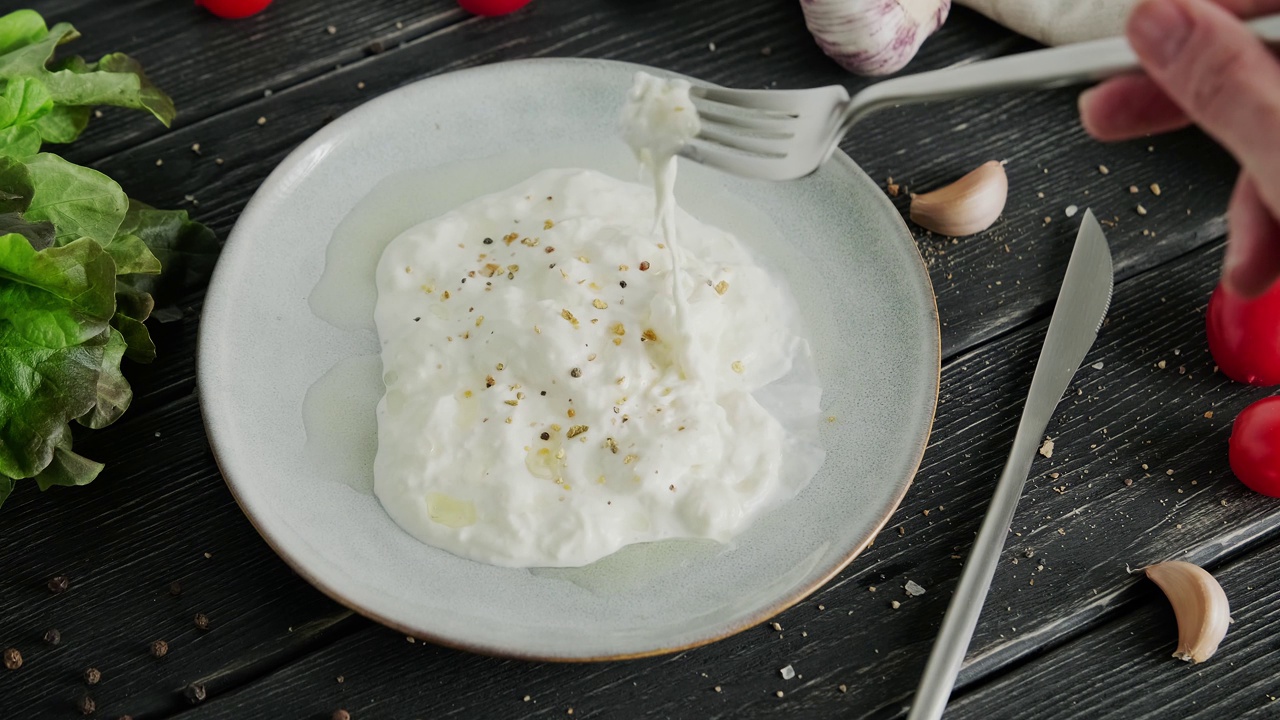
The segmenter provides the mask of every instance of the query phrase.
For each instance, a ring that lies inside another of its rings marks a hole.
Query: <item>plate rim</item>
[[[928,422],[915,453],[910,472],[897,480],[900,487],[875,526],[826,572],[720,631],[685,643],[634,652],[585,656],[546,654],[496,646],[482,642],[467,642],[405,623],[360,605],[311,572],[305,562],[285,550],[242,498],[222,460],[210,402],[217,395],[201,359],[212,354],[212,340],[204,324],[212,303],[215,315],[218,311],[215,291],[223,268],[220,262],[211,275],[197,332],[196,351],[198,400],[208,445],[216,466],[238,507],[267,545],[293,571],[321,593],[351,611],[412,638],[454,649],[490,656],[533,661],[565,663],[618,661],[658,656],[684,651],[718,642],[764,622],[804,600],[830,582],[871,545],[900,506],[919,471],[935,425],[940,386],[942,347],[937,299],[927,267],[912,234],[898,210],[886,196],[877,192],[875,202],[890,209],[894,224],[910,242],[929,300],[927,318],[933,330],[933,385],[928,406]],[[506,68],[535,65],[610,65],[680,76],[710,86],[698,79],[637,63],[606,59],[557,57],[518,59],[463,68],[420,78],[358,105],[310,135],[286,155],[262,181],[240,213],[223,247],[237,241],[242,218],[263,201],[264,191],[289,190],[288,176],[320,146],[342,137],[347,126],[360,121],[354,116],[409,88],[447,76],[499,72]],[[875,182],[838,146],[831,159],[876,189]]]

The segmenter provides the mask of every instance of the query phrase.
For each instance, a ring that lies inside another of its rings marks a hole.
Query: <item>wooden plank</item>
[[[1275,632],[1280,619],[1280,597],[1268,580],[1280,573],[1280,545],[1272,544],[1213,571],[1229,597],[1233,622],[1217,654],[1203,664],[1187,666],[1169,657],[1177,638],[1175,617],[1168,602],[1154,585],[1138,579],[1139,609],[1008,674],[950,703],[947,718],[997,718],[1015,707],[1018,716],[1063,718],[1134,717],[1221,718],[1276,717],[1277,707]]]
[[[261,707],[320,718],[342,704],[356,717],[559,716],[572,706],[577,717],[896,717],[911,694],[1007,450],[1045,329],[1040,323],[997,339],[947,365],[934,443],[911,493],[882,536],[852,567],[808,600],[778,617],[783,632],[761,626],[706,648],[657,659],[589,666],[548,665],[491,659],[415,643],[375,626],[364,629],[224,698],[216,698],[188,716],[192,718],[234,718]],[[971,686],[1044,648],[1083,633],[1144,599],[1143,590],[1124,569],[1174,557],[1207,564],[1228,560],[1252,544],[1280,536],[1275,503],[1245,490],[1227,470],[1225,443],[1233,415],[1266,392],[1232,383],[1214,371],[1202,338],[1203,305],[1216,276],[1213,246],[1119,285],[1111,319],[1048,430],[1056,445],[1051,458],[1038,457],[960,683]],[[926,588],[924,596],[909,597],[902,588],[909,579]],[[790,663],[801,678],[784,682],[777,671]]]
[[[373,42],[386,49],[468,18],[453,0],[382,0],[376,3],[328,1],[276,2],[260,15],[236,22],[219,20],[190,2],[157,2],[145,0],[35,0],[25,4],[42,13],[49,22],[70,21],[83,36],[64,51],[94,59],[108,52],[124,52],[140,60],[152,81],[173,97],[180,112],[174,126],[181,127],[241,104],[268,91],[290,86],[367,56]],[[132,111],[104,109],[104,114],[67,153],[72,160],[86,162],[165,133],[163,126]]]
[[[326,600],[286,567],[261,541],[228,493],[208,451],[195,398],[188,398],[126,420],[76,442],[81,453],[110,462],[101,476],[90,486],[39,493],[32,483],[22,483],[4,507],[0,541],[0,647],[18,647],[26,660],[19,671],[0,674],[0,717],[68,716],[84,693],[91,692],[102,716],[167,714],[187,705],[183,692],[191,682],[205,683],[211,692],[236,685],[350,630],[349,612]],[[57,575],[70,577],[70,590],[52,595],[45,584]],[[80,678],[87,667],[98,667],[104,679],[91,689]],[[150,656],[149,643],[163,638],[170,649],[162,659]],[[52,647],[41,639],[50,627],[61,631],[61,644]],[[211,629],[202,632],[193,625],[196,612],[210,619]],[[171,595],[170,584],[180,583],[180,595]]]

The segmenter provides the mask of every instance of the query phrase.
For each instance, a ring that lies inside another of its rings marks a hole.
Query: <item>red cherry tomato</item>
[[[1235,420],[1229,446],[1230,465],[1237,478],[1254,491],[1273,497],[1280,497],[1280,395],[1263,399],[1247,407]]]
[[[272,0],[195,0],[195,5],[203,7],[216,16],[226,19],[239,19],[248,17],[260,12],[268,6]]]
[[[1260,297],[1252,300],[1243,298],[1219,284],[1209,302],[1206,319],[1209,349],[1220,369],[1231,379],[1259,386],[1280,385],[1280,282]]]
[[[497,16],[512,13],[528,4],[532,0],[459,0],[459,5],[465,10],[473,14],[485,16]]]

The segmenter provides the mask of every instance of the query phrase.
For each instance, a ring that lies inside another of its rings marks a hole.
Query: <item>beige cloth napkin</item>
[[[1124,22],[1129,12],[1138,0],[955,0],[959,4],[966,6],[1017,32],[1050,45],[1066,44],[1123,34]]]

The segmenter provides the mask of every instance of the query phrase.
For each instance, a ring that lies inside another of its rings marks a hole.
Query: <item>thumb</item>
[[[1209,0],[1144,0],[1131,13],[1127,28],[1129,40],[1151,78],[1201,127],[1220,142],[1245,166],[1273,210],[1280,206],[1280,64],[1262,42],[1237,18]]]

